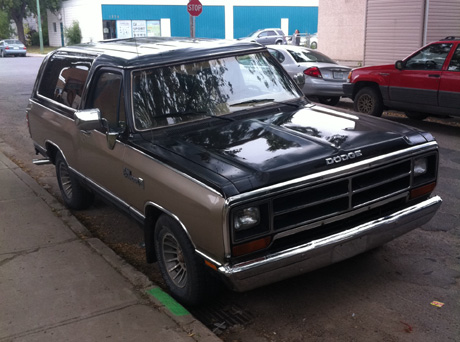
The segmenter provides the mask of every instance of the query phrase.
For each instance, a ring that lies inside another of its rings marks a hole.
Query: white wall
[[[366,13],[366,0],[320,0],[318,19],[318,50],[335,60],[351,66],[357,66],[363,62],[364,56],[365,25]]]

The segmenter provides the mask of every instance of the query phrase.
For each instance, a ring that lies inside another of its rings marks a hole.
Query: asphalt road
[[[441,154],[438,188],[434,191],[445,200],[440,210],[432,221],[402,237],[375,250],[323,269],[295,278],[242,294],[225,291],[212,304],[190,310],[227,342],[311,341],[460,341],[460,209],[460,119],[441,119],[422,121],[411,120],[396,112],[384,113],[384,118],[421,128],[432,133],[439,142]],[[54,195],[59,197],[53,166],[34,166],[31,161],[35,157],[25,119],[25,110],[42,57],[0,59],[0,149]],[[89,210],[74,213],[92,232],[160,285],[163,285],[155,265],[144,264],[142,233],[134,222],[99,200]],[[351,109],[350,101],[341,101],[339,107]],[[445,303],[441,308],[430,304],[434,301]]]

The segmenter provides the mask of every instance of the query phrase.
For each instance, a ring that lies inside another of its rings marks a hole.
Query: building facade
[[[130,2],[119,0],[63,0],[61,10],[57,13],[48,12],[48,31],[51,46],[63,46],[66,42],[64,34],[65,28],[71,26],[74,21],[78,21],[81,29],[83,38],[82,42],[98,41],[104,39],[149,36],[190,36],[190,16],[187,11],[188,0],[135,0]],[[288,35],[292,34],[296,29],[304,33],[316,33],[318,25],[318,6],[319,0],[270,0],[201,0],[203,7],[202,13],[195,20],[195,36],[206,38],[220,38],[233,39],[243,37],[258,29],[271,27],[280,28]]]
[[[320,43],[321,51],[334,59],[351,66],[389,64],[405,57],[417,49],[430,42],[450,36],[460,36],[460,0],[321,0],[319,6],[318,29],[318,36]]]

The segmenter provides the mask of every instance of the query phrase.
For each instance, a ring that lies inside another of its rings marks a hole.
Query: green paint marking
[[[147,290],[147,293],[159,300],[165,307],[169,309],[170,312],[177,316],[181,316],[190,315],[190,313],[181,305],[170,296],[159,288],[153,288],[149,290]]]

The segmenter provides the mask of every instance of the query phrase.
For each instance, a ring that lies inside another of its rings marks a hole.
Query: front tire
[[[159,268],[163,278],[171,293],[176,299],[185,304],[192,305],[196,305],[204,301],[206,297],[210,297],[214,289],[210,286],[215,283],[206,270],[204,264],[197,256],[193,246],[184,231],[177,222],[167,215],[162,215],[158,220],[155,227],[154,238],[155,251],[157,258]]]
[[[322,104],[333,106],[337,105],[340,100],[340,97],[338,96],[326,97],[328,96],[318,96],[318,101]]]
[[[80,184],[77,178],[71,172],[63,156],[59,153],[56,157],[55,163],[57,180],[61,193],[62,198],[66,206],[71,209],[80,210],[88,208],[92,204],[94,199],[94,195]]]
[[[380,117],[383,112],[383,101],[380,95],[376,89],[369,87],[365,87],[359,90],[354,100],[354,110],[361,113],[368,114],[374,116]]]

